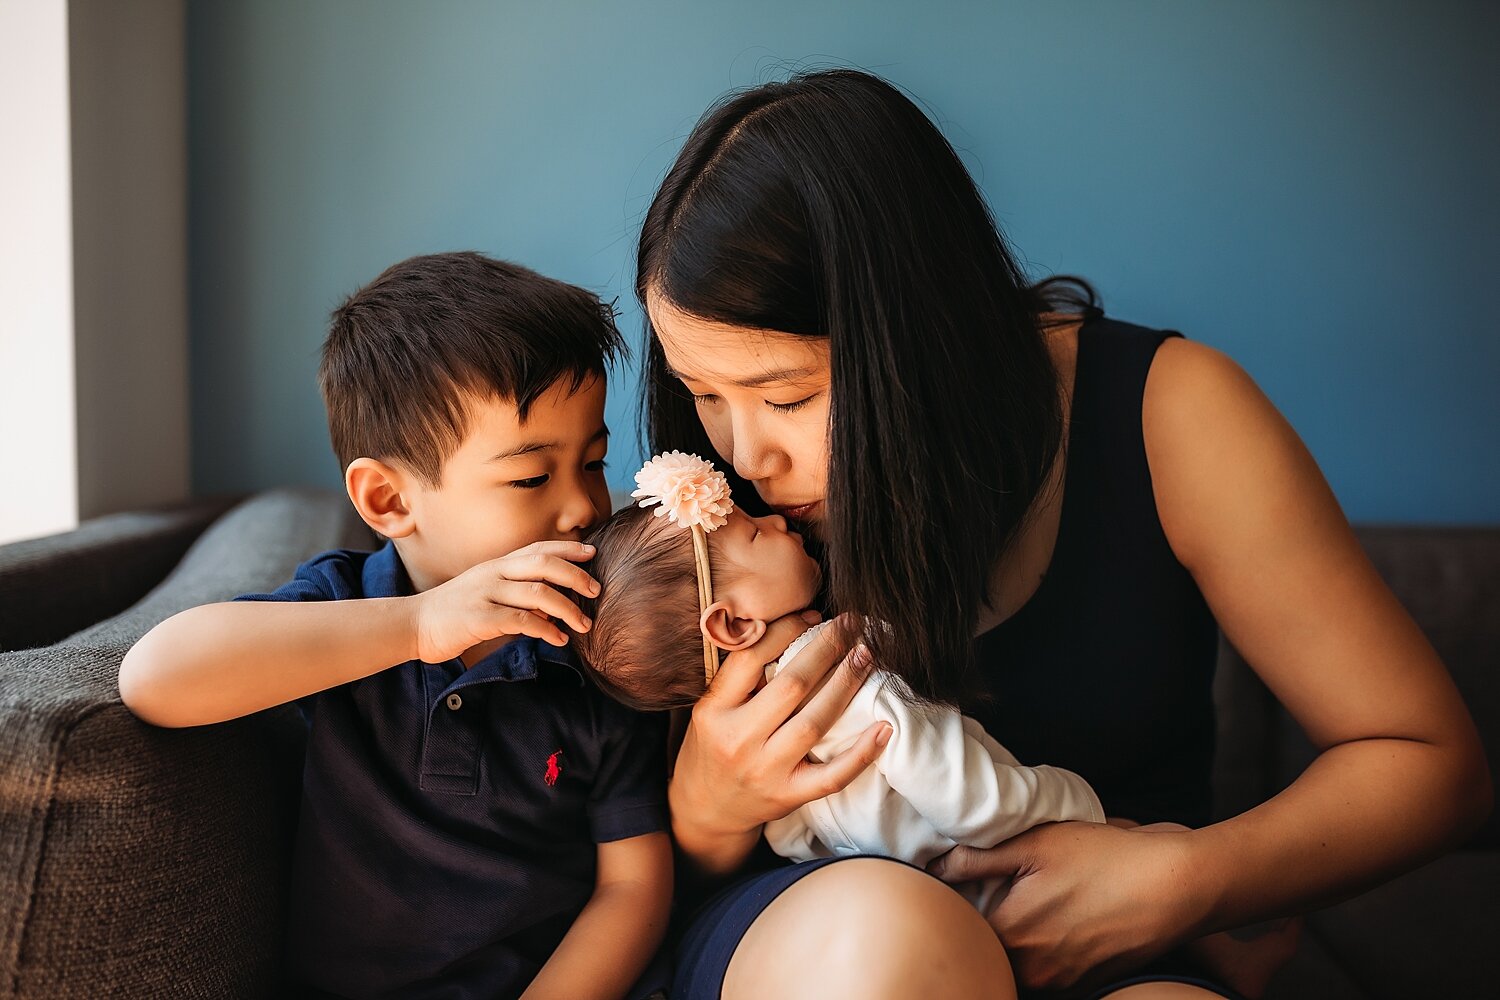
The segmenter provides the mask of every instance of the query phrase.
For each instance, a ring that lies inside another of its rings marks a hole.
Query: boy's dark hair
[[[601,585],[598,598],[574,597],[594,625],[588,633],[570,633],[571,643],[591,678],[613,699],[643,712],[691,706],[705,691],[702,635],[699,624],[695,562],[690,532],[634,504],[617,512],[585,540],[596,547],[595,557],[584,566]],[[717,560],[712,569],[715,581],[723,586],[735,571],[725,560]]]
[[[440,484],[442,464],[467,434],[466,396],[514,400],[523,422],[533,401],[562,378],[576,391],[591,377],[605,377],[606,367],[627,351],[615,324],[614,309],[584,289],[546,277],[524,267],[469,251],[417,256],[393,265],[336,309],[322,351],[319,382],[327,412],[331,442],[342,469],[361,456],[399,462],[432,487]]]

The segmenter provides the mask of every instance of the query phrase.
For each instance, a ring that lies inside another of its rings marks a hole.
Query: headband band
[[[733,506],[727,479],[709,462],[695,455],[671,451],[656,456],[645,463],[635,477],[638,488],[631,494],[642,508],[660,504],[654,514],[691,529],[700,620],[713,602],[712,581],[707,534],[725,524]],[[705,686],[711,683],[718,669],[718,650],[705,632],[703,638]]]
[[[706,531],[702,527],[695,525],[691,530],[694,551],[700,623],[704,614],[713,603],[710,565]],[[717,671],[719,662],[717,649],[705,632],[702,636],[704,660],[705,686],[710,685]]]

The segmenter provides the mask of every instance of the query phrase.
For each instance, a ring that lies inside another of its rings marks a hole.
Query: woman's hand
[[[707,873],[722,874],[738,868],[753,847],[764,823],[785,816],[805,803],[841,790],[873,761],[890,738],[889,724],[873,723],[853,746],[822,764],[807,760],[807,755],[847,707],[869,672],[868,655],[839,627],[825,629],[761,688],[765,667],[818,618],[812,611],[773,622],[759,643],[728,655],[706,693],[695,706],[676,763],[668,795],[678,845]]]
[[[1010,958],[1019,983],[1031,989],[1059,989],[1105,981],[1196,936],[1211,907],[1195,874],[1193,831],[1125,829],[1113,825],[1069,822],[1042,825],[987,850],[959,847],[930,863],[928,871],[951,883],[1001,876],[1014,879],[1009,891],[988,917]]]

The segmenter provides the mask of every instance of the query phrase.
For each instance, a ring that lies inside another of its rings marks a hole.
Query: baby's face
[[[817,562],[806,553],[801,536],[788,528],[786,519],[778,515],[751,517],[736,507],[725,524],[711,533],[712,558],[727,560],[736,566],[735,579],[724,587],[714,586],[714,599],[730,602],[736,617],[771,621],[810,606],[818,590],[821,572]]]

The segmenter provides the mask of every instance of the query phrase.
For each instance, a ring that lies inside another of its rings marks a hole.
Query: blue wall
[[[857,65],[881,73],[919,97],[963,154],[1012,240],[1035,272],[1078,272],[1096,281],[1112,314],[1148,325],[1170,326],[1230,353],[1253,375],[1303,435],[1353,520],[1500,523],[1500,344],[1492,305],[1500,228],[1500,14],[1492,3],[1228,2],[821,2],[426,2],[284,0],[192,4],[189,10],[194,480],[200,492],[337,481],[313,376],[329,309],[392,261],[416,253],[475,247],[620,299],[623,330],[638,340],[641,321],[630,296],[633,238],[655,184],[698,115],[722,91],[782,76],[789,66]],[[617,431],[634,428],[634,372],[616,381],[609,416]],[[639,460],[633,433],[618,434],[612,476],[622,483]]]

